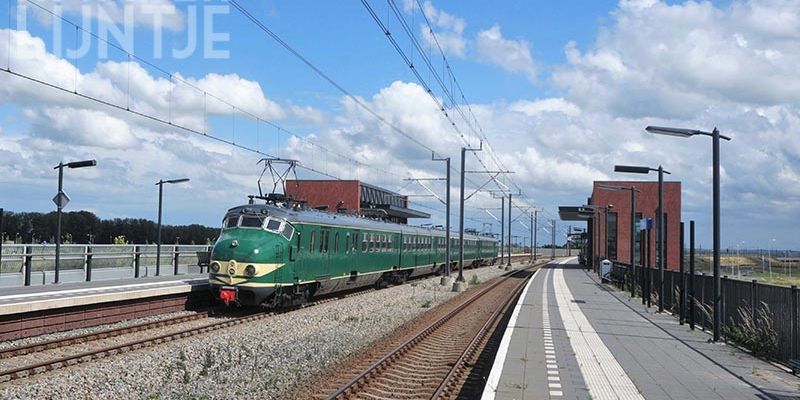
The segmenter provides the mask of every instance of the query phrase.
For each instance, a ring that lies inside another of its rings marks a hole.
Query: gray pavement
[[[584,399],[588,398],[609,399],[627,398],[666,399],[800,399],[800,379],[771,364],[758,359],[732,346],[708,343],[708,334],[681,326],[672,315],[655,313],[656,307],[646,309],[637,298],[632,300],[626,293],[600,283],[593,275],[571,264],[549,264],[536,274],[509,325],[512,334],[505,338],[507,350],[503,356],[503,345],[484,393],[483,399]]]

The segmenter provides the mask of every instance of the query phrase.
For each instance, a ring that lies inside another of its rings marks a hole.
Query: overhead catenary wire
[[[424,149],[438,155],[435,150],[401,129],[376,112],[360,99],[354,95],[301,53],[297,50],[268,27],[258,18],[236,0],[228,0],[229,3],[240,12],[249,20],[278,44],[339,91],[356,104],[393,131],[405,137]],[[380,17],[376,14],[374,18],[380,21]],[[472,185],[477,186],[474,182],[467,180]],[[456,171],[454,166],[450,169]],[[425,80],[419,75],[419,79]],[[398,50],[402,53],[402,48]],[[407,62],[411,63],[410,58]],[[426,83],[424,87],[428,87]]]
[[[126,103],[124,107],[113,103],[78,91],[77,83],[78,79],[77,56],[73,67],[75,71],[74,86],[72,90],[14,71],[14,75],[41,84],[67,92],[89,100],[127,112],[192,133],[199,134],[244,150],[252,151],[257,154],[270,157],[277,157],[262,151],[258,145],[255,149],[235,144],[236,113],[243,114],[256,122],[256,140],[259,141],[259,122],[277,129],[278,134],[283,133],[290,135],[307,144],[317,149],[354,163],[358,166],[368,167],[383,174],[403,178],[403,176],[365,163],[343,154],[332,151],[326,146],[322,146],[268,119],[255,114],[174,74],[162,67],[127,50],[123,47],[98,35],[34,0],[20,0],[32,5],[43,12],[69,25],[73,26],[76,30],[76,45],[79,30],[83,32],[92,38],[107,45],[120,52],[125,54],[128,62],[126,76]],[[173,85],[169,93],[168,117],[166,119],[131,109],[130,99],[130,64],[132,60],[144,65],[168,77]],[[173,82],[177,82],[197,91],[203,94],[204,112],[204,126],[203,131],[176,123],[172,118],[172,97],[175,85]],[[207,111],[206,96],[232,108],[232,140],[228,140],[208,134],[208,130],[205,123]],[[334,179],[340,180],[342,178],[301,163],[300,168]],[[11,34],[9,33],[9,58],[5,72],[11,72]],[[11,14],[9,14],[9,31],[11,30]]]
[[[451,107],[455,109],[475,135],[485,141],[489,150],[488,153],[502,170],[507,170],[494,151],[489,143],[488,138],[479,123],[470,106],[456,77],[438,40],[431,24],[419,0],[415,3],[419,6],[430,33],[442,57],[443,63],[452,84],[449,89],[437,71],[413,31],[406,21],[394,0],[387,0],[389,8],[398,20],[401,26],[429,71],[429,75],[434,77],[446,98],[450,100]],[[450,116],[446,109],[433,93],[429,85],[421,76],[412,61],[413,52],[408,56],[388,29],[388,25],[383,23],[367,0],[361,0],[362,3],[394,48],[405,62],[419,82],[428,93],[456,132],[458,137],[469,147],[464,135]],[[454,93],[454,85],[459,91],[460,97],[467,106],[470,113],[471,119],[467,117],[459,105]],[[488,167],[477,153],[473,154],[484,169],[488,171]],[[522,194],[522,189],[510,178],[511,184]],[[496,179],[492,179],[500,189],[505,191],[500,182]],[[473,121],[477,127],[473,126]]]

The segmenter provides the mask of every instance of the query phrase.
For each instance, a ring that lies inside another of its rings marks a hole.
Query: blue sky
[[[788,0],[701,2],[627,0],[619,1],[512,2],[420,1],[445,47],[445,54],[492,148],[478,155],[490,169],[506,167],[517,172],[502,183],[520,187],[528,197],[519,206],[540,206],[553,218],[557,205],[581,203],[588,196],[593,179],[627,179],[612,172],[614,164],[665,164],[684,185],[684,220],[697,219],[701,242],[710,243],[710,144],[653,137],[642,132],[643,126],[654,124],[721,129],[736,139],[723,148],[723,245],[766,246],[772,237],[783,247],[799,247],[792,224],[800,204],[800,146],[796,132],[800,124],[796,61],[800,61],[800,3]],[[69,58],[63,50],[75,48],[75,30],[31,10],[23,30],[14,12],[9,28],[9,11],[32,3],[4,0],[0,9],[0,66],[5,68],[10,53],[12,69],[87,93],[174,121],[271,154],[299,159],[304,165],[345,179],[359,179],[411,194],[425,194],[424,188],[403,182],[404,177],[441,175],[441,166],[426,161],[431,149],[455,159],[464,142],[476,145],[480,137],[456,118],[465,140],[460,140],[359,1],[240,2],[268,27],[408,137],[401,136],[352,103],[225,2],[153,0],[133,4],[70,0],[39,0],[35,2],[97,33],[122,26],[122,11],[134,15],[133,52],[141,58],[296,134],[301,140],[221,106],[204,116],[203,96],[117,51],[102,57],[96,40],[79,59]],[[154,217],[155,193],[151,182],[174,175],[191,176],[190,186],[170,188],[166,222],[216,224],[224,209],[237,204],[255,190],[257,156],[210,140],[40,87],[3,72],[0,87],[0,201],[6,209],[48,211],[55,184],[52,166],[61,159],[96,157],[100,163],[95,171],[69,171],[67,191],[72,197],[71,209],[89,209],[104,217]],[[395,0],[401,12],[439,67],[441,56],[426,38],[419,8],[413,1]],[[413,49],[384,1],[369,2],[407,53]],[[493,219],[479,208],[497,206],[497,201],[482,192],[466,205],[471,227]],[[212,31],[203,18],[213,9],[213,32],[229,36],[214,47],[229,54],[215,59],[201,50]],[[168,9],[162,27],[143,17],[142,4]],[[439,224],[443,218],[440,204],[421,197],[418,202]],[[172,49],[182,49],[192,37],[200,47],[187,58],[172,56]],[[467,161],[470,169],[483,168],[474,156]],[[526,227],[514,225],[515,235],[528,235]],[[164,34],[161,47],[154,43],[156,31]],[[434,85],[434,93],[440,100],[445,94]],[[321,177],[303,170],[302,176]]]

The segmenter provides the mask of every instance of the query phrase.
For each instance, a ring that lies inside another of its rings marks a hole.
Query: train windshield
[[[270,218],[269,218],[267,222],[267,224],[266,229],[271,231],[278,232],[280,231],[281,223],[281,221],[276,219]]]
[[[233,228],[237,226],[238,225],[239,215],[229,215],[228,217],[227,215],[223,222],[223,228]]]
[[[248,228],[262,228],[264,224],[264,218],[260,216],[250,215],[243,215],[239,224],[239,227]]]

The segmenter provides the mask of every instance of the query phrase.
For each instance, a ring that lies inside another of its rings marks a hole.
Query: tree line
[[[100,219],[94,213],[87,211],[63,212],[62,219],[62,243],[89,244],[119,244],[124,243],[147,244],[156,242],[158,229],[156,222],[145,219],[126,218]],[[7,242],[24,243],[55,243],[57,224],[57,213],[21,212],[7,212],[3,213],[0,231],[3,235],[1,239]],[[214,242],[219,233],[219,228],[213,228],[197,224],[175,226],[162,224],[162,244],[210,244]]]

